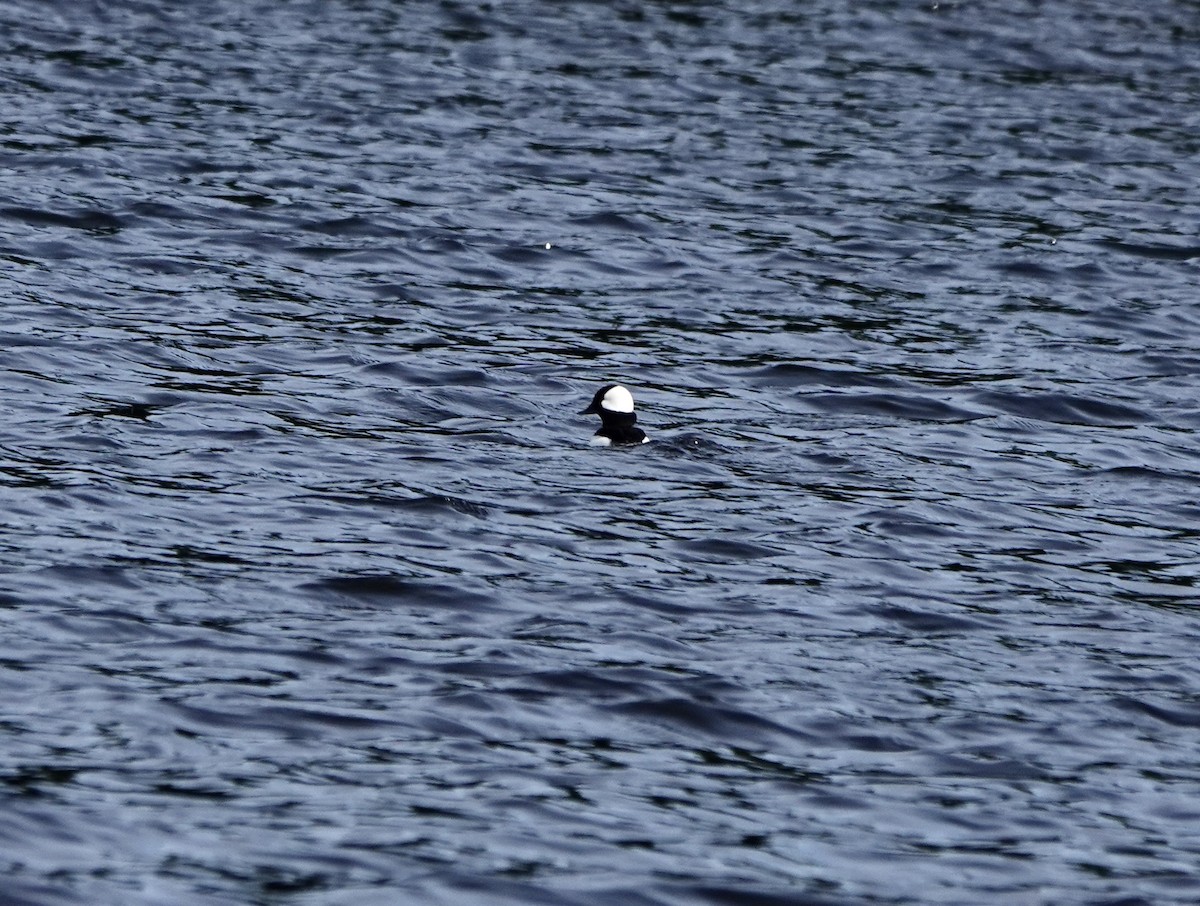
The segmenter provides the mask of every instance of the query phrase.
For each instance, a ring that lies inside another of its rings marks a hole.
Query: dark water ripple
[[[957,904],[966,902],[1189,904],[1200,898],[1196,592],[1200,574],[1200,320],[1195,305],[1200,135],[1200,26],[1193,3],[909,4],[456,3],[80,3],[61,8],[0,3],[0,276],[5,306],[0,435],[0,697],[0,865],[4,903]],[[653,445],[597,452],[577,411],[602,381],[633,385]]]

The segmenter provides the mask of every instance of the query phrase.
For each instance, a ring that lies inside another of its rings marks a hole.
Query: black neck
[[[632,412],[627,413],[615,412],[609,410],[601,409],[600,414],[601,419],[605,427],[619,428],[633,426],[636,421],[636,414]]]

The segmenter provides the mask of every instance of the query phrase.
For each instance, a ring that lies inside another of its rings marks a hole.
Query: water
[[[4,903],[1186,904],[1200,899],[1200,684],[1194,672],[1200,551],[1196,186],[1200,181],[1200,12],[1194,3],[715,3],[206,2],[176,6],[128,1],[51,10],[38,3],[0,3],[2,342],[0,764]],[[633,450],[588,447],[595,420],[575,415],[611,379],[630,385],[653,444]]]

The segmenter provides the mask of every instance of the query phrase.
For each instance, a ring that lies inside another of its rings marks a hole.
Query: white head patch
[[[605,394],[601,401],[601,406],[609,411],[621,413],[632,413],[634,409],[633,397],[628,390],[622,386],[616,385]]]

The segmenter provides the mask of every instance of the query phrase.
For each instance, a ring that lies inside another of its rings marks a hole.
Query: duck
[[[627,388],[619,384],[608,384],[597,391],[590,405],[579,414],[586,415],[595,414],[600,416],[602,425],[592,438],[591,443],[600,446],[635,445],[647,443],[649,439],[645,432],[635,425],[636,420],[633,397]]]

